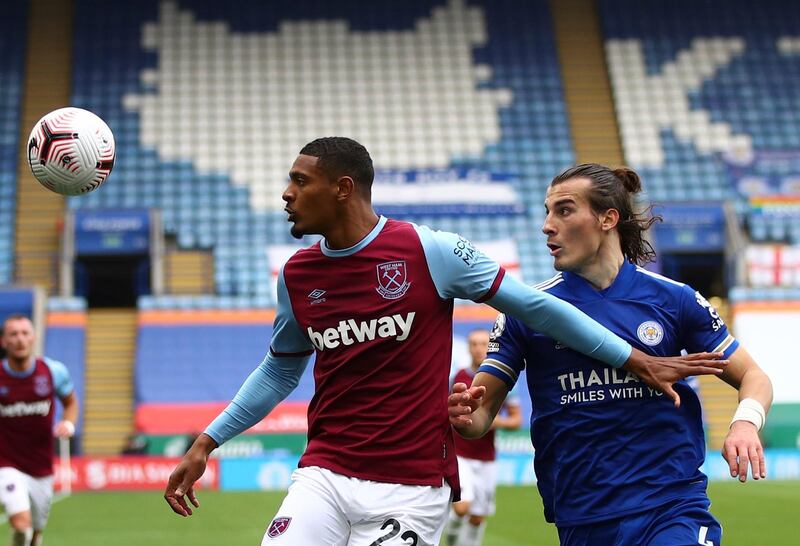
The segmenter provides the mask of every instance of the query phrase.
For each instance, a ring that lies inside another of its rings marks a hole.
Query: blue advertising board
[[[723,208],[720,203],[678,203],[654,206],[654,214],[662,216],[663,222],[654,224],[653,228],[655,248],[660,253],[723,252],[725,245],[726,222]]]
[[[220,490],[226,491],[265,490],[286,490],[291,482],[291,475],[297,466],[299,456],[264,457],[223,459],[220,462]],[[510,453],[498,452],[497,471],[498,485],[530,485],[536,483],[532,454],[526,453]],[[800,450],[792,449],[764,449],[770,480],[800,480]],[[731,481],[727,463],[718,453],[710,453],[701,469],[711,480]]]
[[[75,250],[77,256],[96,255],[128,255],[145,254],[149,253],[150,227],[150,215],[148,209],[117,209],[113,210],[79,210],[75,212]]]

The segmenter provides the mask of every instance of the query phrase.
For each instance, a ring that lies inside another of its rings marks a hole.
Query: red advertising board
[[[179,433],[196,434],[204,430],[212,420],[226,408],[227,402],[213,403],[147,403],[139,404],[136,410],[136,427],[138,431],[148,434],[174,434]],[[272,433],[307,432],[307,414],[308,402],[294,402],[282,402],[265,418],[250,429],[251,433]]]
[[[131,490],[163,490],[173,469],[180,462],[181,458],[126,456],[124,457],[72,457],[69,471],[72,491]],[[210,459],[204,475],[198,483],[198,487],[208,489],[219,489],[219,465],[217,459]],[[61,461],[57,459],[54,462],[55,490],[63,490],[62,484],[67,475],[67,470],[61,466]]]

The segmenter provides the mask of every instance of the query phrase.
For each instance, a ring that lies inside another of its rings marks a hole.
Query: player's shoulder
[[[301,267],[309,262],[323,257],[321,249],[321,242],[318,241],[310,246],[298,249],[295,253],[290,256],[283,266],[283,270],[286,271],[295,267],[299,266]]]
[[[60,375],[64,374],[69,375],[68,369],[66,365],[62,362],[58,360],[45,356],[40,359],[53,375]]]
[[[694,290],[686,284],[652,271],[650,271],[640,266],[634,266],[632,275],[635,280],[633,287],[634,291],[656,290],[662,293],[676,297],[685,292],[694,292]]]
[[[560,272],[546,280],[533,285],[532,288],[550,293],[553,295],[557,296],[562,292],[566,290],[562,273]]]

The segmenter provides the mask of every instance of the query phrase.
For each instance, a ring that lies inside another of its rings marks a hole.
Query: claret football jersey
[[[317,351],[314,370],[315,392],[308,409],[308,445],[299,465],[320,466],[342,474],[376,481],[441,486],[443,477],[452,478],[456,473],[454,445],[446,407],[452,338],[453,296],[475,299],[491,297],[502,279],[504,271],[484,257],[486,267],[475,266],[481,255],[464,239],[382,217],[372,234],[354,248],[342,251],[328,249],[323,241],[294,255],[284,267],[283,277],[292,316],[308,350]],[[473,275],[452,275],[445,271],[460,265],[473,271]]]
[[[54,449],[53,424],[56,397],[64,398],[73,392],[73,385],[66,367],[60,362],[49,359],[35,359],[32,366],[22,372],[15,372],[4,359],[0,365],[0,467],[12,467],[34,477],[50,476],[53,472],[52,463]]]
[[[583,525],[651,509],[677,498],[694,494],[705,495],[706,477],[700,470],[706,453],[700,400],[685,380],[674,385],[683,402],[678,410],[664,393],[651,389],[636,376],[621,369],[612,368],[567,348],[561,340],[551,338],[529,328],[512,317],[500,315],[493,329],[487,359],[478,370],[495,375],[512,387],[524,368],[532,401],[531,433],[535,452],[534,463],[546,519],[560,526]],[[637,348],[657,356],[675,356],[682,352],[721,351],[728,357],[739,347],[716,311],[702,295],[690,287],[626,262],[610,287],[599,292],[580,276],[565,271],[537,287],[578,307]]]

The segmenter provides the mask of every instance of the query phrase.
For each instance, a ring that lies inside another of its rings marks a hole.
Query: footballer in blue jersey
[[[532,403],[531,434],[535,450],[534,463],[546,520],[556,524],[562,545],[720,545],[721,527],[709,511],[705,475],[699,470],[705,459],[705,443],[700,400],[684,379],[673,385],[682,403],[676,408],[665,394],[650,387],[634,374],[615,369],[570,350],[562,341],[543,335],[509,316],[500,315],[495,323],[487,356],[471,386],[456,386],[450,398],[451,422],[461,434],[471,438],[484,432],[508,391],[525,369]],[[574,305],[640,350],[660,357],[700,351],[720,352],[731,362],[720,377],[739,390],[740,404],[722,450],[732,474],[745,481],[749,464],[755,480],[767,475],[758,434],[772,399],[772,386],[767,376],[731,334],[716,311],[702,295],[689,286],[638,267],[655,254],[642,235],[655,219],[634,213],[632,197],[642,186],[634,171],[591,164],[574,167],[553,179],[545,200],[547,215],[543,228],[558,275],[536,287]]]

